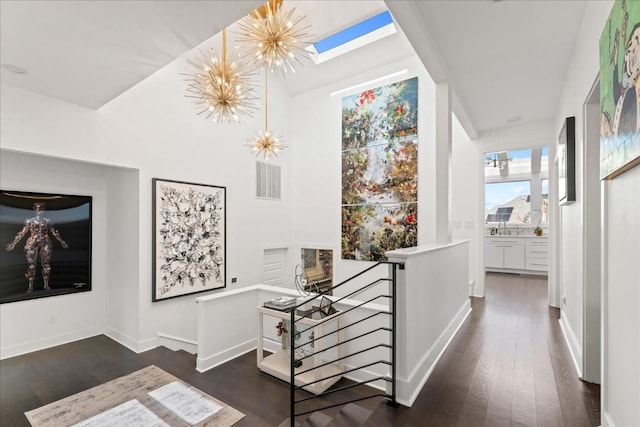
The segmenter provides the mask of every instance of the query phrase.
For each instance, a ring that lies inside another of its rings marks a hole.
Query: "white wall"
[[[479,244],[483,244],[483,240],[479,240],[477,230],[479,228],[483,228],[483,222],[477,222],[477,208],[482,204],[478,197],[475,185],[470,185],[469,176],[474,176],[472,172],[476,170],[478,161],[476,153],[476,146],[475,141],[471,141],[463,129],[457,118],[453,115],[452,126],[452,145],[451,192],[452,196],[451,205],[452,236],[453,240],[469,240],[469,266],[468,270],[470,287],[469,294],[473,296],[477,280],[479,257],[483,254],[479,253]]]
[[[640,357],[640,321],[638,315],[640,272],[638,261],[640,257],[640,227],[638,223],[640,216],[640,205],[635,194],[640,183],[640,168],[636,168],[604,184],[603,251],[603,324],[602,417],[602,426],[631,426],[640,425],[639,403],[640,399],[640,370],[638,364]],[[557,113],[558,128],[565,116],[576,115],[576,151],[578,166],[577,177],[583,177],[584,145],[585,141],[583,107],[592,86],[598,75],[599,65],[599,38],[612,6],[612,1],[588,2],[578,39],[567,75]],[[561,314],[577,335],[583,328],[582,302],[584,298],[582,277],[570,271],[581,270],[583,224],[582,209],[584,190],[581,182],[577,186],[577,201],[563,210],[563,216],[576,224],[567,224],[563,220],[562,245],[576,247],[576,259],[571,258],[572,252],[560,258],[563,272],[562,285],[568,301]],[[577,338],[582,348],[581,333]]]
[[[636,167],[611,181],[605,183],[606,223],[606,241],[604,245],[606,253],[605,282],[604,332],[606,345],[603,355],[604,363],[604,377],[602,400],[603,425],[614,426],[640,426],[640,328],[640,317],[638,308],[640,304],[640,228],[640,198],[630,194],[637,194],[640,183],[640,167]]]
[[[107,254],[112,230],[117,235],[118,231],[112,229],[108,219],[109,214],[122,216],[127,206],[109,206],[107,201],[112,191],[123,192],[122,188],[115,187],[112,182],[116,176],[112,168],[2,150],[0,157],[0,181],[4,190],[14,190],[84,195],[89,195],[93,197],[92,212],[92,291],[0,305],[0,357],[3,358],[103,333],[106,323],[106,308],[105,301],[108,297],[108,278],[115,266],[109,265]],[[119,258],[137,257],[137,248],[125,240],[119,248]],[[120,270],[119,276],[125,280],[128,271],[125,264]],[[130,315],[127,320],[136,323],[136,318]],[[57,319],[51,324],[52,315]]]
[[[105,303],[106,307],[106,320],[105,331],[108,335],[132,348],[136,348],[140,323],[138,314],[139,298],[139,266],[138,262],[140,245],[139,236],[139,171],[133,169],[100,167],[109,171],[107,183],[106,212],[107,238],[105,256],[107,268],[106,273],[107,290]],[[94,173],[102,174],[99,170]]]
[[[136,331],[120,331],[135,341],[127,344],[137,351],[155,346],[156,331],[196,341],[196,314],[194,297],[183,297],[151,304],[151,240],[151,179],[155,177],[223,186],[227,186],[227,287],[235,288],[258,283],[262,280],[262,247],[275,242],[291,243],[291,150],[272,162],[283,165],[283,189],[281,202],[257,200],[254,196],[255,158],[243,144],[264,125],[262,110],[251,123],[219,125],[196,116],[194,108],[184,95],[186,86],[179,73],[187,71],[184,59],[178,59],[97,111],[2,85],[1,110],[1,148],[119,166],[132,167],[139,170],[138,201],[131,209],[132,215],[137,215],[139,251],[137,258],[139,274],[136,286],[138,305],[135,310],[127,305],[126,312],[137,312],[139,323]],[[296,144],[289,131],[291,101],[281,82],[270,77],[269,104],[270,128],[283,135],[289,147]],[[36,303],[28,302],[28,311],[36,310]],[[218,46],[219,39],[204,44]],[[231,277],[238,277],[238,283],[231,285]]]
[[[297,241],[335,247],[334,281],[338,283],[372,264],[367,262],[340,259],[341,217],[341,122],[342,98],[369,88],[362,86],[352,91],[330,96],[331,93],[405,69],[408,73],[369,85],[376,87],[418,76],[418,107],[419,111],[418,124],[418,176],[418,245],[435,242],[435,211],[433,202],[435,195],[435,85],[418,59],[412,57],[332,84],[301,95],[294,98],[292,113],[292,134],[297,144],[292,150],[295,181],[293,205],[293,227]],[[299,263],[299,254],[295,254],[294,263]]]

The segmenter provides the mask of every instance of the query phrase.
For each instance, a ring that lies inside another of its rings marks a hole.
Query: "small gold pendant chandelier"
[[[268,74],[265,68],[265,93],[264,97],[265,111],[265,122],[264,131],[260,131],[247,143],[244,145],[251,147],[251,152],[256,153],[256,157],[261,155],[266,159],[277,156],[281,151],[288,147],[281,143],[281,137],[268,129]]]

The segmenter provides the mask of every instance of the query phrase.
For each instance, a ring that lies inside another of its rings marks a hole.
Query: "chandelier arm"
[[[226,28],[225,27],[222,31],[222,61],[221,59],[222,64],[222,68],[223,80],[224,80],[226,69],[226,32]]]

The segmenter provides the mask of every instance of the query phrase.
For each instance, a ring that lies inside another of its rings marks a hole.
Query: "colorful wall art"
[[[342,226],[341,249],[342,259],[349,259],[373,261],[385,260],[385,251],[417,245],[417,174],[418,156],[417,117],[418,77],[372,89],[342,98]]]
[[[14,191],[0,191],[0,303],[6,303],[73,293],[91,290],[92,218],[92,196],[84,196]]]
[[[640,164],[640,91],[640,1],[618,1],[614,4],[600,39],[600,102],[601,106],[600,135],[600,179],[611,179],[636,165]]]
[[[153,247],[154,251],[153,264],[153,289],[152,302],[226,287],[225,265],[226,255],[226,188],[216,186],[164,180],[153,178]]]

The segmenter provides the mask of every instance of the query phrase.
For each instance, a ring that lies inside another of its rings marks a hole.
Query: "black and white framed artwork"
[[[153,202],[153,287],[152,302],[223,288],[226,284],[226,187],[160,179],[154,178],[152,182]]]

